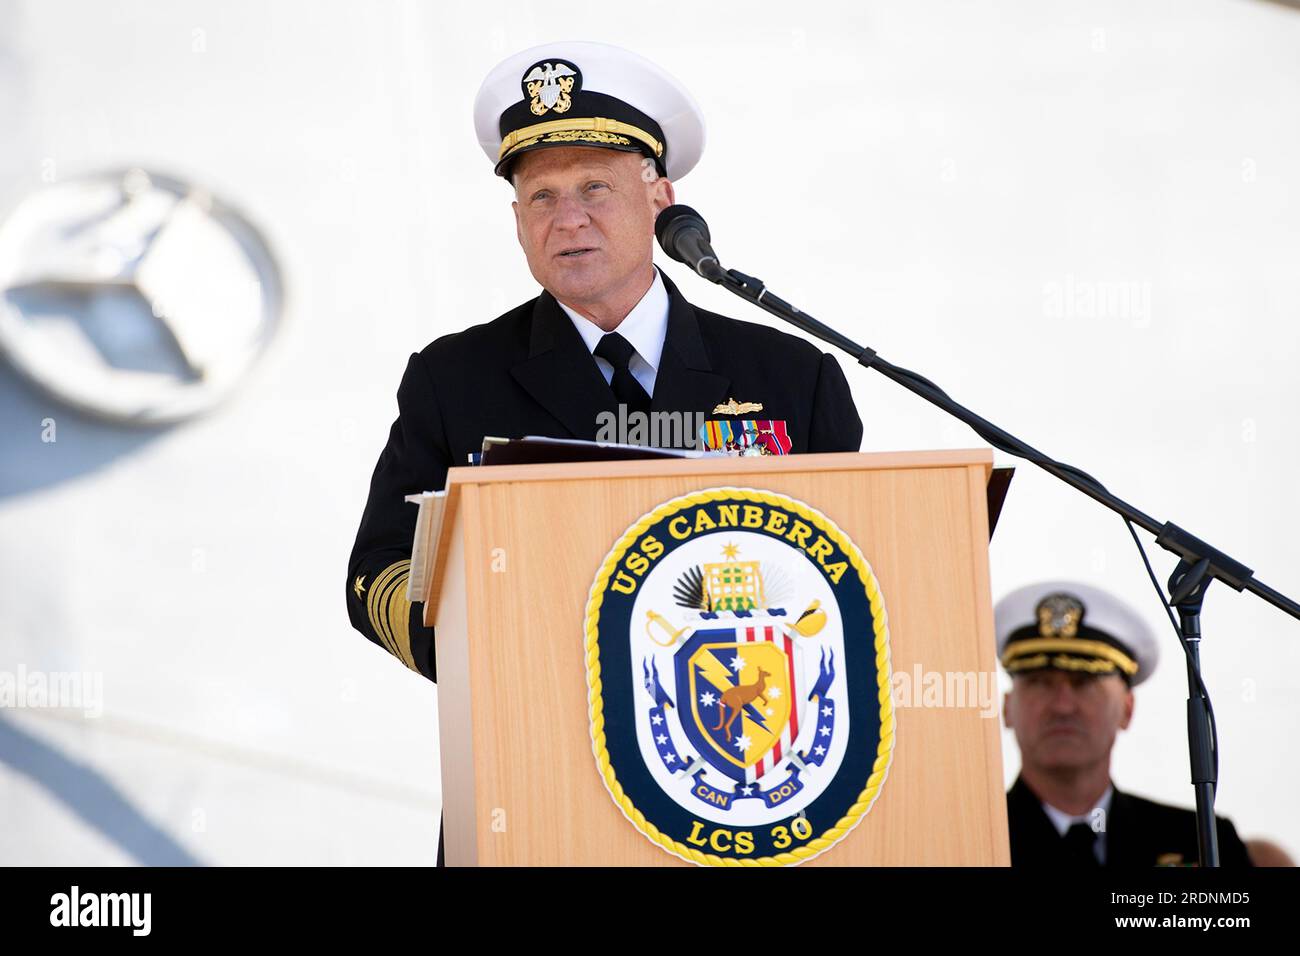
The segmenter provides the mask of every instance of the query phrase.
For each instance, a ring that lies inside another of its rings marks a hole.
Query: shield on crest
[[[806,695],[800,651],[795,641],[776,623],[752,623],[738,618],[733,626],[694,631],[674,655],[680,721],[687,737],[709,765],[741,784],[755,783],[779,764],[798,740]]]

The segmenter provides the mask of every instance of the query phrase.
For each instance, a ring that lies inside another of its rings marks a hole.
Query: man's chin
[[[599,301],[603,290],[607,288],[608,283],[604,276],[555,275],[553,274],[545,288],[558,299],[568,302],[586,302]]]

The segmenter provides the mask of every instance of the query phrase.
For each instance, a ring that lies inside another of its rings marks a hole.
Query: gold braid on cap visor
[[[1059,638],[1039,638],[1011,642],[1003,653],[1002,662],[1007,671],[1014,671],[1045,666],[1046,652],[1058,652],[1083,656],[1096,659],[1099,666],[1093,668],[1067,666],[1063,669],[1091,669],[1101,672],[1110,672],[1116,667],[1129,676],[1135,675],[1140,667],[1132,658],[1112,645],[1100,641]],[[1062,663],[1070,658],[1057,656],[1056,661]]]
[[[664,150],[663,143],[645,130],[617,120],[597,117],[556,120],[535,124],[512,131],[503,139],[499,152],[498,163],[516,150],[532,144],[549,135],[559,133],[579,133],[584,132],[602,134],[592,139],[604,139],[607,135],[632,137],[650,147],[656,157],[662,157]]]

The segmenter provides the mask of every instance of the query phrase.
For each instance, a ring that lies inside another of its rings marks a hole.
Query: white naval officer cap
[[[1102,674],[1118,673],[1130,687],[1139,684],[1153,674],[1159,654],[1155,636],[1148,624],[1133,608],[1103,590],[1077,581],[1047,581],[1021,587],[1000,599],[994,609],[999,657],[1007,672],[1013,675],[1046,668]]]
[[[593,146],[641,153],[654,159],[659,174],[674,182],[687,174],[699,161],[705,141],[704,115],[683,85],[659,66],[630,51],[604,43],[585,41],[560,41],[530,48],[505,59],[488,74],[477,94],[474,106],[475,129],[480,145],[494,165],[495,174],[508,178],[513,159],[525,151],[556,146]]]

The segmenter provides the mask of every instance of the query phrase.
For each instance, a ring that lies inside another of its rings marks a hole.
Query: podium
[[[1009,865],[1009,856],[988,561],[990,450],[711,458],[452,468],[429,576],[424,617],[435,631],[447,865]]]

